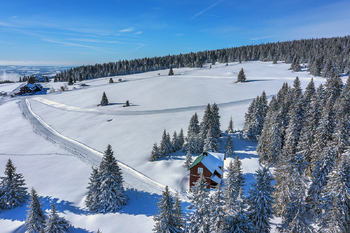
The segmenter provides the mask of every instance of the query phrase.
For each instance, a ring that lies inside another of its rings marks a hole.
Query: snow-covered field
[[[49,209],[52,202],[56,203],[59,213],[72,223],[71,232],[96,232],[98,228],[104,233],[113,232],[151,232],[153,227],[152,215],[157,212],[157,205],[163,185],[167,185],[172,189],[182,193],[184,212],[187,205],[188,173],[183,167],[184,153],[176,152],[166,159],[152,163],[148,161],[154,141],[159,143],[164,129],[172,135],[175,129],[178,133],[182,127],[185,133],[191,116],[197,111],[200,121],[207,103],[217,103],[220,109],[221,129],[226,130],[230,116],[234,119],[235,129],[243,129],[244,115],[250,102],[265,89],[267,96],[275,95],[285,81],[292,85],[295,76],[299,77],[304,89],[312,77],[305,71],[294,73],[289,70],[290,65],[282,63],[276,64],[269,62],[245,62],[241,63],[217,64],[211,67],[174,69],[175,76],[167,76],[168,70],[150,72],[141,74],[113,77],[115,83],[108,84],[109,77],[85,81],[86,86],[82,87],[77,84],[70,86],[68,91],[57,91],[63,83],[47,83],[43,86],[49,89],[53,87],[56,91],[47,95],[39,95],[24,97],[3,97],[0,101],[0,175],[4,170],[6,162],[10,157],[17,168],[17,172],[23,173],[28,187],[34,187],[42,198],[45,209]],[[133,182],[126,185],[130,203],[117,214],[92,214],[84,207],[84,198],[88,181],[91,171],[91,165],[79,159],[73,154],[48,141],[34,131],[30,122],[23,117],[17,102],[26,98],[33,111],[46,124],[65,138],[71,139],[103,153],[109,143],[112,146],[116,159],[136,170]],[[253,174],[259,165],[256,151],[256,143],[234,138],[235,149],[241,160],[247,183],[254,181]],[[27,206],[24,205],[15,209],[0,212],[0,232],[25,232],[24,224]],[[248,83],[235,83],[238,72],[242,67],[245,71]],[[103,107],[98,106],[104,91],[111,105]],[[0,89],[8,92],[17,87],[13,84],[2,84]],[[151,187],[147,177],[155,181],[159,188],[150,191],[146,187]],[[317,76],[314,80],[317,86],[326,80]],[[124,109],[125,100],[129,100],[131,107]],[[222,137],[222,150],[226,138]],[[230,159],[226,159],[225,166],[229,163]],[[117,82],[120,77],[123,81]]]

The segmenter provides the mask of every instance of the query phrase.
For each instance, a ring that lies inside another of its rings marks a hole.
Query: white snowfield
[[[50,204],[55,203],[59,214],[67,218],[72,225],[69,232],[96,232],[99,228],[103,233],[126,232],[152,232],[153,224],[152,216],[157,212],[157,203],[166,184],[174,191],[179,191],[183,201],[183,210],[187,212],[186,208],[188,204],[185,195],[188,188],[188,171],[183,168],[185,153],[177,152],[166,158],[153,162],[148,162],[154,141],[159,143],[164,129],[172,135],[175,130],[178,134],[182,127],[185,134],[191,116],[197,111],[200,122],[207,104],[216,103],[219,107],[221,130],[225,131],[232,115],[235,129],[243,129],[244,115],[251,101],[264,90],[268,96],[275,95],[285,81],[292,85],[295,76],[299,77],[304,89],[312,77],[305,70],[295,73],[289,70],[290,64],[253,61],[249,62],[212,65],[211,70],[207,64],[202,68],[186,68],[174,69],[175,76],[168,76],[168,70],[113,77],[115,83],[108,84],[109,77],[83,81],[87,86],[81,87],[78,83],[68,87],[68,91],[58,91],[65,83],[45,83],[44,88],[54,88],[55,92],[47,95],[20,97],[0,97],[0,176],[2,176],[7,160],[11,159],[19,172],[23,174],[28,188],[34,187],[40,196],[46,210],[50,209]],[[123,172],[129,203],[117,213],[95,214],[88,211],[84,203],[92,165],[96,166],[101,162],[102,153],[110,144]],[[233,135],[235,150],[241,161],[247,185],[245,191],[249,189],[250,183],[255,181],[253,174],[259,165],[255,142],[237,139],[237,135]],[[21,207],[0,212],[0,233],[25,232],[26,203]],[[236,83],[237,74],[242,67],[245,71],[248,83]],[[103,92],[106,92],[110,105],[103,107],[99,106]],[[11,84],[2,84],[0,89],[9,92],[19,86]],[[325,81],[322,77],[314,77],[316,86]],[[221,147],[219,153],[223,151],[226,140],[225,134],[221,140]],[[126,100],[130,101],[131,107],[123,108]],[[225,168],[232,159],[229,158],[225,162]],[[277,217],[273,222],[278,223]],[[123,81],[117,82],[120,77]]]
[[[36,132],[38,133],[47,140],[53,143],[75,155],[85,162],[89,163],[91,165],[96,167],[100,164],[103,154],[103,153],[96,150],[86,145],[63,135],[58,132],[51,127],[36,114],[32,111],[29,99],[21,99],[20,104],[23,114],[32,124]],[[122,169],[123,177],[127,187],[146,192],[151,193],[161,194],[165,187],[166,186],[156,182],[132,168],[122,162],[118,161],[118,166]]]

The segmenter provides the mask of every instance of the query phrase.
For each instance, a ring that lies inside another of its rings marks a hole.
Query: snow
[[[210,69],[206,66],[202,68],[186,68],[174,69],[175,76],[167,76],[168,70],[114,77],[115,84],[108,84],[109,77],[84,81],[87,86],[83,87],[77,83],[69,87],[68,91],[56,91],[48,95],[17,97],[1,97],[0,104],[0,175],[3,174],[7,160],[11,158],[19,173],[23,173],[27,186],[35,188],[44,204],[44,209],[48,211],[53,201],[60,215],[65,217],[73,225],[69,232],[96,232],[99,228],[103,233],[114,232],[152,232],[153,224],[152,214],[157,213],[157,205],[163,185],[167,185],[173,190],[178,190],[183,203],[183,210],[188,205],[186,195],[189,172],[183,168],[185,153],[177,152],[159,161],[148,162],[154,142],[159,142],[164,129],[172,135],[173,130],[179,132],[182,127],[186,133],[190,118],[196,111],[200,121],[208,103],[217,103],[220,109],[221,130],[226,131],[231,115],[236,129],[243,129],[244,115],[251,101],[264,90],[268,96],[275,95],[284,82],[293,83],[294,78],[298,76],[304,89],[312,77],[305,70],[295,73],[289,70],[290,65],[282,63],[256,62],[217,64]],[[126,183],[126,192],[130,202],[117,213],[103,214],[95,214],[88,212],[84,204],[87,186],[91,171],[91,164],[97,164],[98,159],[92,163],[81,159],[73,150],[67,151],[64,147],[69,140],[81,153],[82,148],[87,148],[98,157],[111,143],[116,159],[128,169],[131,185]],[[255,142],[237,139],[237,134],[232,134],[236,155],[240,158],[247,185],[245,191],[249,189],[251,183],[254,179],[253,174],[259,166]],[[27,203],[21,207],[0,212],[0,232],[25,232],[24,224],[27,207]],[[31,107],[32,115],[42,120],[39,125],[45,126],[41,130],[52,129],[50,136],[56,134],[61,138],[54,143],[44,138],[42,131],[35,133],[29,120],[23,117],[17,101]],[[236,83],[237,74],[242,67],[249,81],[245,83]],[[0,84],[0,91],[11,92],[21,84]],[[104,107],[98,106],[105,90],[110,104]],[[64,83],[44,83],[42,87],[59,89]],[[314,77],[315,86],[324,83],[325,79],[318,77]],[[218,152],[224,153],[225,133]],[[130,100],[131,107],[124,108],[125,100]],[[225,169],[233,158],[227,158],[224,163]],[[274,223],[279,223],[281,219],[273,219]],[[121,77],[124,82],[116,82]]]
[[[202,160],[201,162],[213,175],[216,170],[220,175],[222,175],[222,171],[220,167],[224,166],[223,165],[224,159],[224,154],[209,152],[208,151],[208,155],[205,155]],[[221,182],[216,182],[219,183]]]

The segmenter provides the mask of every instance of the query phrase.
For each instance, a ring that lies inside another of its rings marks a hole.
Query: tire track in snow
[[[85,109],[73,106],[70,106],[53,101],[49,100],[39,97],[34,97],[33,100],[54,108],[66,111],[84,113],[102,115],[119,115],[123,116],[142,115],[164,114],[173,113],[192,111],[197,111],[205,109],[207,105],[192,106],[175,108],[169,109],[149,110],[131,111],[122,111],[125,110],[130,110],[126,108],[122,110],[106,110],[100,111],[96,109]],[[223,108],[241,105],[250,103],[256,98],[247,99],[222,103],[217,104],[219,108]],[[275,95],[271,95],[266,98],[271,98]]]
[[[103,153],[92,148],[82,143],[67,137],[61,134],[50,126],[39,116],[31,109],[30,101],[24,98],[20,100],[19,105],[21,109],[23,114],[31,123],[33,125],[34,131],[43,137],[47,140],[53,143],[70,152],[78,157],[85,162],[90,164],[93,166],[97,166],[100,164],[103,154]],[[162,194],[163,189],[164,190],[165,186],[151,179],[145,175],[139,172],[127,165],[119,161],[118,162],[118,166],[122,169],[124,181],[126,185],[137,190],[144,191],[150,193]]]

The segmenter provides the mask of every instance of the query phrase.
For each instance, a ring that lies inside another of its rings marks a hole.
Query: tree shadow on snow
[[[146,192],[140,191],[133,189],[127,189],[126,192],[125,192],[129,199],[127,205],[123,206],[121,210],[117,212],[120,213],[132,215],[140,215],[153,216],[153,215],[158,213],[157,206],[157,204],[162,196],[157,194],[151,194]]]
[[[53,198],[48,196],[44,197],[40,197],[40,200],[43,205],[43,209],[44,211],[49,210],[53,207],[50,205],[54,203],[57,211],[59,213],[63,213],[66,211],[68,211],[78,215],[89,215],[94,214],[86,210],[74,206],[72,202],[70,202],[62,200],[61,201],[57,198]],[[28,204],[29,206],[29,197],[28,200],[20,206],[13,209],[11,209],[3,210],[0,214],[0,218],[8,220],[26,221],[27,210],[29,209]]]

